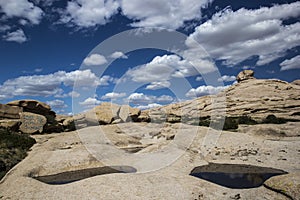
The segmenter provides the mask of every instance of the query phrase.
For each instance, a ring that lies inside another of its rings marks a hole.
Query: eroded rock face
[[[122,121],[124,122],[133,121],[137,121],[137,119],[141,112],[140,109],[136,108],[133,108],[127,105],[122,105],[120,108],[119,116]]]
[[[237,75],[236,80],[239,82],[250,79],[254,79],[254,71],[252,70],[245,70],[241,72]]]
[[[4,104],[0,104],[0,120],[1,118],[3,119],[7,118],[12,119],[19,119],[20,117],[19,113],[23,112],[23,109],[17,106],[6,105]]]
[[[254,122],[261,123],[271,123],[276,124],[280,122],[284,123],[287,121],[295,121],[300,120],[300,86],[283,81],[277,80],[272,80],[254,79],[250,81],[243,81],[232,86],[217,95],[206,96],[188,101],[156,108],[149,111],[151,119],[160,119],[165,121],[176,122],[181,120],[184,123],[198,125],[208,119],[210,121],[211,116],[216,115],[221,115],[238,119],[250,117],[246,124]],[[269,118],[274,120],[270,122]]]
[[[42,133],[43,131],[44,126],[47,122],[47,121],[46,117],[41,115],[27,112],[23,112],[22,114],[21,112],[21,121],[22,123],[20,127],[20,131],[27,134]]]
[[[42,102],[41,102],[34,100],[17,100],[15,101],[14,101],[7,103],[7,105],[20,107],[24,109],[22,110],[25,112],[29,112],[37,114],[45,115],[46,113],[50,113],[51,111],[51,110],[50,106]]]
[[[151,122],[151,117],[150,119],[149,112],[147,111],[141,111],[141,112],[137,119],[138,122]]]
[[[115,119],[119,118],[119,116],[120,106],[118,105],[106,102],[105,102],[97,106],[91,111],[86,114],[86,118],[94,119],[94,115],[101,126],[102,123],[103,124],[108,124],[112,123]]]

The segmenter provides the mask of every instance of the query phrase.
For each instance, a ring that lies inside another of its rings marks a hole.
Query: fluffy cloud
[[[157,103],[158,102],[162,102],[160,103],[167,102],[171,102],[175,99],[174,98],[168,95],[163,95],[156,98]]]
[[[80,105],[85,107],[86,108],[92,108],[97,105],[101,103],[101,101],[97,100],[99,99],[88,97],[90,98],[85,99],[83,102],[79,102]]]
[[[281,64],[280,62],[281,69],[280,69],[281,71],[293,69],[300,69],[300,55],[294,57],[293,58],[284,60]]]
[[[195,80],[198,81],[202,81],[204,79],[200,76],[197,76]]]
[[[101,97],[101,99],[105,100],[106,99],[118,99],[126,96],[126,93],[120,93],[110,92],[112,93],[108,93]]]
[[[4,32],[9,30],[12,28],[10,26],[6,25],[1,25],[0,28],[0,32]]]
[[[55,109],[59,109],[66,108],[67,106],[64,101],[56,99],[56,100],[49,101],[45,102],[52,107],[51,108]]]
[[[68,93],[68,97],[69,96],[73,98],[77,98],[80,97],[80,93],[79,93],[75,91],[72,91]]]
[[[123,52],[117,51],[113,53],[110,55],[111,58],[116,59],[120,58],[127,59],[128,58]]]
[[[217,80],[220,82],[231,82],[236,80],[236,77],[234,76],[224,75]]]
[[[135,82],[150,83],[146,88],[153,90],[171,86],[169,81],[173,78],[179,78],[193,76],[197,75],[200,73],[207,73],[215,70],[215,65],[208,60],[200,59],[189,61],[185,59],[181,59],[178,55],[164,55],[162,56],[156,56],[152,61],[148,63],[129,70],[126,74],[129,78]]]
[[[144,1],[136,0],[91,0],[87,1],[83,0],[73,0],[68,2],[66,9],[62,13],[60,21],[69,25],[71,24],[81,28],[93,27],[99,25],[103,25],[107,23],[113,15],[117,13],[121,10],[122,14],[127,17],[135,21],[130,26],[137,27],[159,27],[176,29],[183,26],[186,21],[195,19],[201,17],[201,8],[206,7],[211,0],[167,0],[163,1],[157,0],[142,0]]]
[[[234,65],[252,56],[258,56],[259,58],[257,65],[261,65],[266,64],[282,56],[287,50],[300,45],[300,37],[299,32],[300,26],[299,22],[287,25],[283,25],[283,21],[292,18],[300,17],[300,2],[295,2],[290,4],[276,5],[270,8],[264,7],[254,10],[249,10],[242,8],[236,11],[233,11],[229,9],[215,14],[212,18],[196,28],[194,33],[190,35],[186,42],[188,46],[193,47],[196,41],[202,45],[214,59],[224,60],[224,64],[230,65]]]
[[[146,88],[146,89],[151,90],[155,90],[159,89],[166,88],[170,87],[171,83],[168,81],[157,81],[155,82],[151,82],[151,84],[149,84]]]
[[[115,0],[87,0],[89,1],[83,0],[74,0],[72,1],[68,1],[68,3],[63,15],[62,14],[61,21],[63,23],[70,23],[82,28],[92,27],[98,25],[102,25],[107,23],[111,16],[117,13],[119,6],[119,2]]]
[[[4,13],[7,18],[17,17],[22,18],[27,20],[32,24],[39,24],[41,20],[44,13],[40,8],[36,6],[31,2],[27,0],[0,0],[0,11]]]
[[[72,87],[76,84],[76,87],[84,87],[99,86],[103,84],[107,84],[112,78],[108,76],[104,77],[100,79],[93,73],[89,70],[77,70],[75,71],[67,72],[63,71],[59,71],[52,74],[42,75],[22,76],[14,79],[10,79],[4,82],[0,87],[0,94],[2,95],[2,99],[9,98],[16,96],[50,96],[65,97],[64,92],[61,86],[62,84],[68,87]],[[79,96],[79,94],[74,93],[71,95]],[[104,78],[106,80],[100,80]]]
[[[13,42],[22,43],[27,41],[27,38],[22,29],[19,29],[13,32],[10,32],[3,36],[3,39],[7,41]]]
[[[141,105],[136,107],[142,110],[152,109],[153,108],[163,106],[160,104],[155,103],[151,103],[147,105]]]
[[[132,93],[128,98],[129,101],[134,104],[139,106],[141,105],[145,105],[157,103],[169,103],[173,101],[174,99],[174,98],[168,95],[156,96],[151,95],[147,95],[143,93]]]
[[[196,88],[193,88],[186,93],[186,97],[192,98],[208,95],[216,94],[223,90],[227,88],[229,86],[220,86],[216,87],[212,86],[199,86],[199,87],[195,89]]]
[[[207,5],[211,1],[207,0],[163,0],[165,1],[157,0],[122,0],[121,8],[124,15],[136,21],[132,23],[132,26],[137,27],[159,27],[176,29],[182,26],[186,20],[190,20],[201,17],[201,8]]]
[[[84,59],[83,63],[88,66],[102,65],[106,63],[107,63],[107,62],[106,58],[102,55],[98,54],[93,54],[88,57]]]
[[[116,79],[108,75],[105,75],[101,77],[100,80],[100,84],[99,85],[105,86],[109,85],[110,82],[115,82],[116,80]]]
[[[176,68],[174,68],[180,64],[180,59],[178,56],[174,55],[165,55],[163,56],[158,56],[154,58],[151,62],[144,65],[139,66],[127,72],[127,75],[131,77],[133,81],[138,82],[142,82],[146,83],[160,81],[165,81],[169,80],[171,76],[174,72]]]
[[[153,98],[142,93],[134,93],[132,94],[128,97],[128,99],[129,101],[135,104],[147,104],[153,101]]]

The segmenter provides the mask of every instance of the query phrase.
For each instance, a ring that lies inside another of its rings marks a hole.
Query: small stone
[[[230,196],[231,199],[235,199],[236,200],[241,199],[241,198],[240,194],[236,194],[235,196]]]

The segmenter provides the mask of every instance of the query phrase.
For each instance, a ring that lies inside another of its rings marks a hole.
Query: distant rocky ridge
[[[216,95],[205,96],[192,100],[155,108],[149,111],[151,119],[154,119],[160,121],[164,120],[171,123],[180,122],[196,125],[209,125],[210,121],[212,115],[218,115],[218,113],[225,113],[225,126],[228,126],[228,130],[233,127],[237,128],[238,123],[254,124],[259,123],[284,123],[288,121],[300,121],[300,85],[296,84],[300,81],[294,81],[292,84],[284,81],[272,79],[256,79],[253,77],[254,73],[252,70],[245,70],[238,75],[237,78],[238,83],[233,85]],[[221,101],[222,97],[225,101]]]
[[[44,103],[33,100],[20,100],[11,102],[7,104],[0,104],[0,127],[8,128],[15,131],[20,131],[27,134],[40,133],[47,133],[67,131],[71,131],[89,126],[113,124],[128,122],[146,122],[161,123],[165,122],[174,123],[183,123],[202,126],[209,126],[212,120],[221,119],[225,120],[224,126],[218,128],[223,129],[236,129],[239,124],[248,124],[271,123],[277,124],[289,121],[300,121],[300,89],[299,80],[289,83],[284,81],[272,79],[255,79],[253,70],[244,70],[238,74],[236,79],[238,83],[233,85],[216,95],[203,96],[196,99],[142,111],[127,105],[118,105],[107,102],[105,102],[86,112],[72,116],[56,116],[55,112],[51,110],[50,106]],[[218,120],[213,122],[218,125]]]

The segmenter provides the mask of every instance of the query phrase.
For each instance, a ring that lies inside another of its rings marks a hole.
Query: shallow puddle
[[[191,171],[190,175],[212,182],[216,184],[230,188],[235,188],[239,189],[248,188],[253,188],[261,186],[268,178],[278,175],[287,174],[287,172],[278,169],[262,167],[257,166],[233,164],[220,164],[210,163],[209,165],[201,166],[195,168]]]
[[[132,167],[128,166],[106,166],[104,167],[92,168],[73,171],[69,171],[56,174],[41,176],[32,176],[32,178],[45,183],[55,185],[62,184],[66,184],[77,181],[95,176],[114,173],[132,173],[136,172],[136,169]]]

